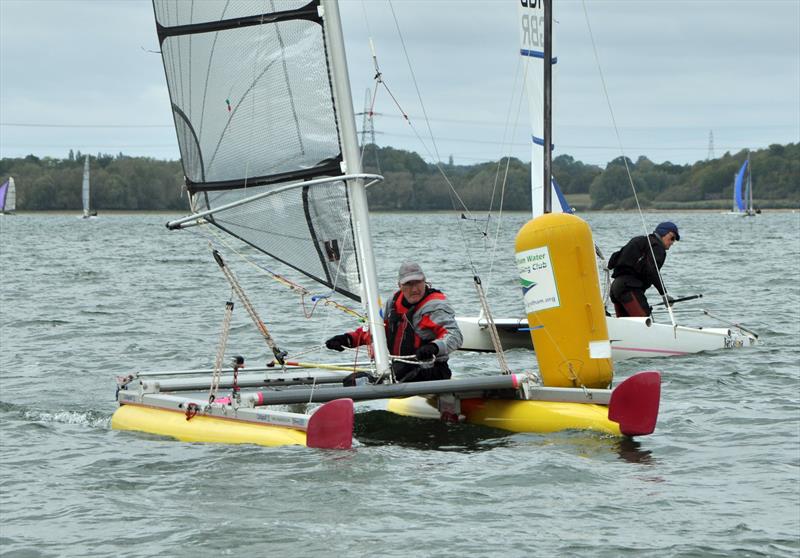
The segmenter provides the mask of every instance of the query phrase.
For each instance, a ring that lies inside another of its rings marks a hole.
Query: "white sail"
[[[522,0],[519,5],[520,35],[520,54],[523,60],[523,74],[525,78],[525,88],[528,96],[531,131],[531,184],[532,216],[537,216],[543,214],[544,152],[544,101],[543,97],[544,67],[544,3],[536,0]],[[552,212],[572,212],[554,178],[552,184]]]
[[[82,195],[83,217],[87,219],[90,215],[90,174],[89,157],[88,154],[85,158],[82,187]]]
[[[13,213],[16,208],[16,196],[15,183],[13,177],[9,177],[7,181],[0,185],[0,213]]]
[[[363,182],[350,178],[361,170],[337,4],[324,0],[272,0],[268,2],[230,2],[219,0],[189,3],[178,0],[154,0],[154,10],[187,188],[191,196],[193,210],[212,224],[313,279],[349,297],[365,303],[372,326],[381,322]],[[382,326],[372,328],[379,368],[387,368],[388,360]]]

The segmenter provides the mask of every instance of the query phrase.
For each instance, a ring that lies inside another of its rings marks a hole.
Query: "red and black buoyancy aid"
[[[408,307],[400,290],[394,295],[390,308],[389,315],[385,317],[385,328],[388,346],[392,355],[413,355],[422,344],[441,338],[447,331],[424,315],[417,325],[417,328],[433,330],[434,338],[423,341],[414,325],[416,312],[424,306],[429,300],[445,300],[446,296],[439,290],[427,287],[425,293],[420,301]],[[392,366],[396,376],[400,379],[419,365],[395,361]],[[433,366],[439,365],[447,367],[446,363],[437,363]]]

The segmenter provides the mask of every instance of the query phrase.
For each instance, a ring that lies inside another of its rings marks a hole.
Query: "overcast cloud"
[[[587,0],[586,6],[624,151],[632,159],[644,155],[657,162],[687,163],[707,158],[710,132],[714,134],[714,154],[800,141],[800,0],[689,0],[685,1]],[[0,157],[28,155],[64,157],[70,149],[177,159],[178,153],[160,56],[149,51],[159,50],[151,4],[145,0],[111,1],[0,0]],[[441,157],[464,165],[509,154],[529,159],[527,102],[510,110],[518,68],[519,37],[516,0],[451,1],[347,0],[341,2],[355,109],[362,112],[366,88],[374,86],[368,38],[373,37],[384,78],[419,132],[427,136],[427,128],[392,14],[393,7]],[[554,139],[557,154],[565,153],[583,161],[603,164],[620,154],[588,32],[582,1],[555,0],[556,43]],[[378,92],[375,126],[377,143],[427,153],[384,90]]]

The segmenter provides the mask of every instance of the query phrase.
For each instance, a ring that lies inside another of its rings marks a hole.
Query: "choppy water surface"
[[[699,310],[743,323],[760,333],[762,347],[677,358],[628,361],[617,365],[618,379],[641,369],[660,369],[664,378],[661,414],[655,435],[626,442],[592,434],[506,435],[493,430],[404,419],[364,407],[357,409],[357,448],[345,452],[190,444],[110,430],[116,375],[139,370],[196,368],[212,365],[229,289],[209,254],[207,239],[198,232],[167,232],[164,215],[106,215],[85,222],[72,215],[21,215],[0,218],[0,443],[0,554],[10,556],[150,556],[257,555],[518,556],[799,556],[800,544],[800,215],[768,212],[754,219],[710,213],[646,215],[649,227],[668,217],[680,224],[682,240],[670,252],[663,272],[674,297],[703,293],[702,301],[675,307],[682,324],[718,325]],[[521,303],[513,262],[513,236],[526,217],[519,214],[504,218],[492,274],[476,224],[447,214],[378,214],[373,219],[382,288],[389,295],[400,259],[417,256],[435,285],[446,290],[460,315],[477,313],[469,260],[478,266],[497,316],[519,315]],[[335,311],[318,308],[312,320],[305,320],[299,299],[229,252],[229,261],[280,344],[298,353],[353,323]],[[587,214],[597,241],[607,256],[643,227],[635,214]],[[265,361],[266,348],[239,307],[227,348],[256,364]],[[461,354],[452,360],[453,368],[466,376],[497,368],[492,355]],[[535,366],[527,351],[511,351],[508,358],[516,369]],[[275,265],[250,250],[243,251],[263,266]],[[303,358],[335,360],[330,354],[312,354]]]

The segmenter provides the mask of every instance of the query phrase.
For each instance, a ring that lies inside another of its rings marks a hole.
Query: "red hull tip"
[[[628,436],[641,436],[651,434],[655,429],[659,410],[661,386],[661,377],[658,371],[644,371],[636,374],[625,380],[613,390],[609,404],[608,419],[619,424],[621,433]]]
[[[350,449],[352,445],[354,418],[354,405],[352,399],[339,399],[326,403],[316,410],[309,420],[306,435],[306,443],[308,447],[328,449]]]

